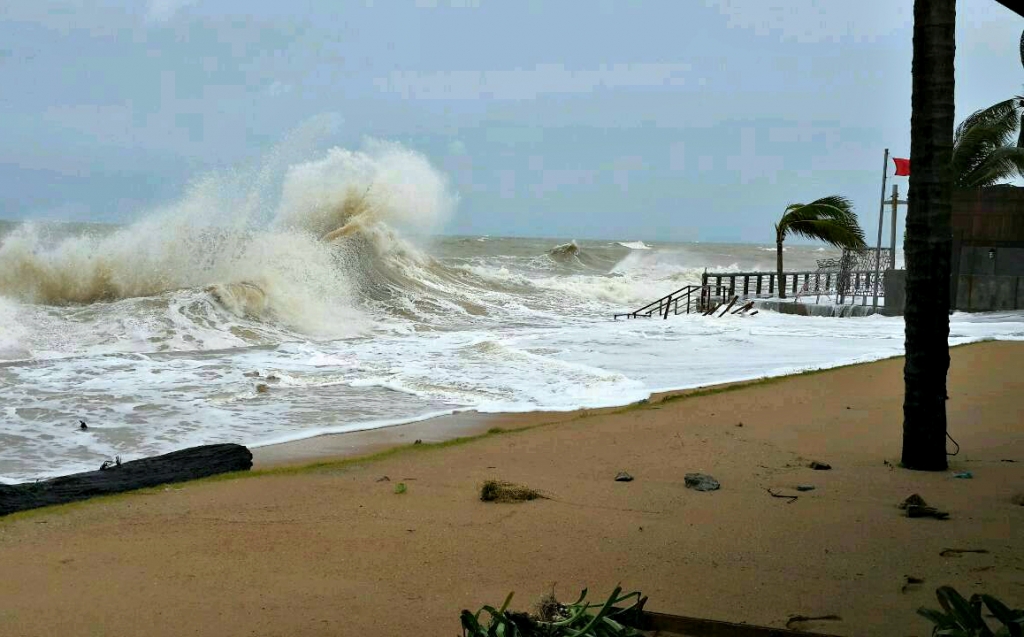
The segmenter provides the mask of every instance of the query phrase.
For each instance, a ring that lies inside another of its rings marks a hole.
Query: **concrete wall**
[[[988,311],[1020,309],[1024,308],[1024,276],[992,275],[959,275],[957,290],[956,309],[966,311]]]
[[[955,310],[966,311],[990,311],[1024,309],[1024,276],[985,274],[961,275],[956,278],[956,297],[953,305]],[[888,315],[903,315],[905,306],[905,288],[906,272],[902,270],[887,270],[885,274],[885,301],[884,312]]]
[[[973,245],[962,248],[958,274],[965,275],[1024,276],[1024,247],[1002,247]]]
[[[904,313],[905,301],[905,294],[906,270],[899,270],[887,269],[884,274],[884,314],[891,316],[901,315]]]

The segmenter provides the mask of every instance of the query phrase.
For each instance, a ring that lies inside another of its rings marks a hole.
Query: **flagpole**
[[[887,173],[887,168],[889,156],[889,150],[887,147],[884,152],[883,167],[883,176],[880,199],[879,219],[877,233],[876,258],[874,282],[873,305],[873,310],[877,310],[878,304],[878,290],[880,274],[880,254],[882,238],[882,228],[884,220]]]

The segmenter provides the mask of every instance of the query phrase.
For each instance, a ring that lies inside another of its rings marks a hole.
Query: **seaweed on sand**
[[[487,480],[482,484],[480,495],[481,500],[487,502],[494,502],[505,503],[529,501],[537,499],[547,499],[544,495],[537,491],[526,486],[504,481],[494,480]]]

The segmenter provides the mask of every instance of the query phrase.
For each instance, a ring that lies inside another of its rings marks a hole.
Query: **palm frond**
[[[994,165],[990,161],[990,157],[999,149],[1011,147],[1019,130],[1021,136],[1017,140],[1017,146],[1024,145],[1024,129],[1021,125],[1024,114],[1024,100],[1018,97],[1000,103],[976,112],[966,119],[957,127],[954,137],[952,168],[955,187],[975,187],[993,177],[997,182],[1014,176],[1014,169],[1002,175],[993,170]],[[984,180],[977,175],[986,175]]]
[[[1024,177],[1024,147],[1016,146],[1006,146],[994,150],[986,156],[982,162],[975,166],[966,174],[958,176],[956,186],[968,188],[992,186],[1017,177]]]
[[[783,240],[788,233],[813,239],[817,239],[838,247],[861,247],[865,245],[863,232],[859,225],[851,203],[847,198],[839,196],[831,196],[818,199],[808,204],[790,204],[776,227],[778,239]]]
[[[1020,98],[1012,98],[975,112],[963,120],[957,127],[954,134],[954,146],[970,130],[977,127],[983,127],[995,134],[1006,143],[1017,129],[1020,122]]]
[[[858,224],[842,222],[830,219],[817,219],[801,221],[790,226],[788,230],[791,234],[811,239],[819,240],[839,248],[863,248],[866,244],[863,231]]]

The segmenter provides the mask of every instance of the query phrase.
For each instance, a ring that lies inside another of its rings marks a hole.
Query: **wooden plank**
[[[825,634],[737,623],[644,611],[633,628],[653,632],[664,637],[833,637]]]
[[[719,318],[723,316],[731,309],[738,299],[739,297],[734,295],[728,305],[718,316]]]
[[[10,485],[0,485],[0,517],[18,511],[82,500],[96,496],[118,493],[165,484],[197,479],[223,473],[249,470],[252,466],[252,454],[245,446],[234,444],[215,444],[190,448],[163,455],[106,466],[96,471],[74,474],[43,481]]]

